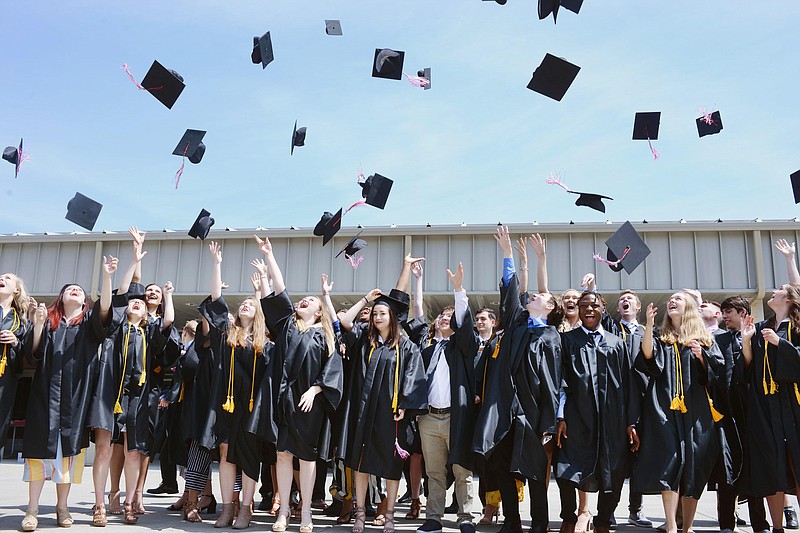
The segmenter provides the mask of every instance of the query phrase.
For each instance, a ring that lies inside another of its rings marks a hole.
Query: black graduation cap
[[[538,0],[538,16],[540,21],[546,18],[552,13],[554,21],[556,24],[557,13],[559,8],[560,0]]]
[[[172,155],[183,156],[188,157],[190,161],[195,164],[199,163],[202,159],[206,148],[202,140],[204,136],[207,132],[202,130],[187,129],[180,141],[172,153]]]
[[[340,208],[335,215],[329,212],[324,212],[320,220],[315,227],[313,231],[314,235],[323,237],[323,246],[325,246],[335,235],[341,228],[341,222],[343,214],[343,209]]]
[[[495,1],[497,4],[504,5],[506,4],[507,0],[482,0],[485,1]]]
[[[382,304],[388,306],[394,313],[399,321],[402,322],[408,318],[408,312],[410,304],[410,296],[406,293],[397,289],[392,289],[388,295],[382,294],[373,302],[373,306]]]
[[[651,252],[644,241],[629,221],[626,221],[605,243],[608,248],[607,255],[607,260],[614,262],[622,258],[618,265],[609,265],[611,269],[618,272],[624,268],[629,275],[640,265]]]
[[[657,140],[660,122],[660,112],[636,112],[632,140]]]
[[[576,77],[580,69],[580,67],[548,53],[544,58],[540,66],[534,71],[533,76],[527,87],[529,89],[549,97],[557,101],[561,100]]]
[[[404,52],[387,49],[376,49],[373,62],[372,77],[397,80],[401,80],[404,60]]]
[[[362,197],[365,198],[365,203],[380,209],[384,209],[394,181],[377,173],[368,177],[365,181],[360,183],[362,190]]]
[[[260,37],[253,37],[253,50],[251,54],[251,59],[254,64],[262,63],[262,69],[263,69],[274,60],[274,56],[270,34],[269,31]]]
[[[790,175],[791,182],[795,203],[796,204],[800,203],[800,169],[794,173]]]
[[[144,78],[141,82],[141,86],[149,92],[158,100],[169,109],[171,109],[185,87],[184,80],[176,71],[166,68],[157,61],[154,61]]]
[[[368,246],[368,243],[364,240],[359,238],[362,232],[360,232],[352,238],[339,252],[335,257],[338,258],[343,252],[345,255],[345,257],[351,257],[364,248]]]
[[[325,30],[327,35],[339,36],[343,35],[341,27],[341,24],[339,20],[325,20],[325,26],[326,26]]]
[[[200,213],[193,224],[188,233],[189,236],[196,239],[199,238],[203,240],[207,237],[209,232],[215,221],[211,216],[210,212],[204,209],[201,209]]]
[[[427,85],[423,85],[423,90],[429,90],[431,87],[431,68],[427,67],[417,72],[417,77],[424,78],[428,81]]]
[[[15,165],[15,178],[17,178],[20,166],[22,162],[22,156],[23,140],[21,137],[20,143],[18,149],[17,147],[9,146],[4,149],[2,156],[2,158],[10,163]]]
[[[562,7],[575,13],[575,14],[579,14],[581,8],[584,0],[560,0],[561,7]]]
[[[586,206],[604,213],[606,209],[602,199],[614,200],[612,198],[604,195],[591,193],[579,192],[569,190],[570,193],[579,195],[579,196],[575,203],[576,206]]]
[[[293,151],[294,147],[304,146],[304,143],[306,135],[306,127],[297,128],[297,121],[295,121],[292,137],[292,141],[291,146],[290,155],[293,155]]]
[[[126,294],[128,302],[135,299],[146,301],[146,292],[145,287],[143,284],[135,282],[131,282],[128,289]]]
[[[92,231],[103,206],[97,202],[80,193],[76,192],[75,196],[67,203],[67,210],[66,219],[84,228],[89,231]]]
[[[709,115],[705,115],[696,119],[696,124],[699,136],[701,138],[707,135],[716,134],[720,132],[723,128],[720,112],[718,111],[714,111]],[[707,116],[711,123],[707,123]]]

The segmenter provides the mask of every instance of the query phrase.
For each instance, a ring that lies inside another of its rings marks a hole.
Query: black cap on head
[[[196,164],[200,162],[205,152],[205,146],[202,142],[203,137],[208,132],[200,130],[187,129],[172,154],[173,155],[189,157],[190,162]]]
[[[103,206],[97,202],[80,193],[76,193],[74,197],[67,203],[67,210],[66,219],[84,228],[89,231],[92,231]]]
[[[394,181],[377,173],[368,177],[364,182],[360,183],[362,190],[362,197],[365,198],[365,203],[380,209],[384,209]]]
[[[269,31],[260,37],[253,37],[253,49],[251,55],[251,59],[254,64],[262,63],[262,69],[274,60],[274,54],[271,39]]]
[[[209,232],[215,221],[207,210],[202,209],[189,231],[188,235],[193,238],[199,238],[203,240],[207,237]]]
[[[343,35],[340,22],[339,20],[325,20],[325,26],[326,26],[325,30],[327,35],[339,36]]]
[[[291,147],[290,151],[290,155],[293,155],[293,151],[294,147],[304,146],[304,142],[306,137],[306,127],[297,128],[297,121],[295,121],[293,130]]]
[[[584,0],[560,0],[561,7],[562,7],[575,13],[578,14],[582,6]]]
[[[15,179],[18,175],[19,169],[22,162],[22,156],[23,140],[21,137],[20,143],[18,149],[17,147],[9,146],[4,149],[2,156],[2,158],[10,163],[15,165]]]
[[[633,227],[629,221],[626,221],[605,243],[608,248],[607,257],[608,261],[616,261],[621,258],[619,265],[609,265],[612,270],[619,271],[624,268],[629,275],[641,264],[650,253],[650,249],[638,233]]]
[[[796,204],[800,203],[800,169],[794,173],[790,175],[791,182],[795,203]]]
[[[431,68],[427,67],[417,72],[417,76],[421,78],[425,78],[428,83],[423,86],[423,90],[429,90],[431,87]]]
[[[657,140],[660,122],[660,112],[636,112],[632,140]]]
[[[140,283],[135,282],[131,282],[131,283],[126,294],[128,301],[136,299],[146,301],[146,295],[145,286]]]
[[[576,206],[585,206],[601,212],[605,213],[605,206],[603,202],[603,199],[613,200],[613,198],[599,194],[573,191],[569,191],[570,193],[579,195],[579,196],[575,203]]]
[[[314,235],[323,237],[323,246],[325,246],[338,232],[341,228],[341,222],[343,214],[343,209],[340,208],[335,214],[325,211],[320,220],[315,227],[313,231]]]
[[[701,138],[707,135],[716,134],[720,132],[723,128],[720,112],[719,111],[715,111],[710,114],[696,119],[696,124],[699,136]]]
[[[178,73],[173,70],[166,68],[155,60],[144,78],[141,82],[141,86],[149,92],[158,100],[169,109],[171,109],[185,87],[183,79]]]
[[[556,23],[557,13],[559,8],[560,0],[538,0],[538,16],[540,21],[546,18],[552,13],[553,15],[554,23]]]
[[[345,257],[351,257],[359,251],[368,246],[368,243],[364,240],[359,238],[362,232],[360,232],[352,238],[339,252],[335,257],[338,258],[343,252],[345,255]]]
[[[385,305],[393,311],[399,322],[405,321],[408,317],[408,312],[410,304],[410,296],[406,293],[397,289],[392,289],[388,295],[382,294],[373,302],[373,308],[378,305]]]
[[[533,76],[527,87],[529,89],[549,97],[560,102],[581,69],[580,67],[548,53],[543,60],[540,66],[534,71]]]
[[[397,80],[401,80],[404,60],[404,52],[387,49],[375,49],[372,73],[372,77]]]

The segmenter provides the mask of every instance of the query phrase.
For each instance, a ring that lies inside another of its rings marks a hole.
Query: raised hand
[[[702,362],[704,361],[702,351],[702,347],[698,341],[692,338],[687,345],[691,349],[693,356]]]
[[[581,286],[586,288],[586,290],[591,291],[595,291],[596,287],[596,279],[594,273],[587,273],[582,279]]]
[[[527,267],[527,250],[526,239],[523,237],[518,239],[514,243],[514,247],[517,251],[519,255],[521,267]]]
[[[546,254],[546,241],[538,234],[533,234],[529,237],[529,241],[531,245],[538,258],[543,258]]]
[[[259,292],[261,288],[261,276],[258,272],[254,272],[250,277],[251,283],[253,286],[255,292]]]
[[[322,291],[323,295],[328,295],[331,291],[333,287],[334,283],[333,281],[329,281],[328,275],[324,273],[321,275],[321,279]]]
[[[510,233],[507,227],[503,226],[499,226],[494,237],[500,247],[504,253],[505,257],[512,257],[512,248],[510,236]]]
[[[421,260],[411,264],[411,272],[414,276],[416,279],[420,279],[422,276],[424,271]]]
[[[754,316],[749,315],[744,318],[742,325],[740,329],[743,341],[751,339],[756,332]]]
[[[171,281],[167,281],[164,285],[162,289],[162,292],[164,296],[172,296],[174,289],[173,285]]]
[[[135,244],[142,245],[145,239],[146,232],[140,232],[137,227],[133,226],[127,228],[132,237]]]
[[[370,304],[376,300],[382,293],[381,293],[380,289],[374,289],[368,293],[364,298],[368,304]]]
[[[408,264],[413,266],[415,264],[425,260],[424,256],[418,258],[412,257],[410,253],[408,253],[404,258],[404,263]]]
[[[118,264],[118,259],[112,256],[107,256],[109,257],[103,256],[103,272],[108,275],[112,274],[117,270]]]
[[[44,325],[47,319],[48,313],[47,308],[44,303],[40,303],[36,308],[35,312],[33,315],[33,325],[39,327]]]
[[[260,259],[255,259],[251,261],[251,265],[256,269],[259,275],[263,276],[267,274],[268,269],[267,265],[263,260],[259,258]]]
[[[463,289],[463,285],[464,273],[463,264],[459,263],[458,267],[455,274],[448,269],[446,269],[450,282],[453,286],[456,291],[460,293]]]
[[[268,255],[272,253],[273,249],[268,237],[265,237],[263,240],[254,234],[254,237],[257,243],[258,243],[259,249],[263,254]]]
[[[796,248],[794,241],[790,245],[786,239],[778,239],[775,244],[776,249],[785,256],[791,256],[795,254]]]
[[[646,324],[652,327],[654,324],[658,309],[651,303],[647,305],[646,314]]]
[[[212,256],[212,258],[215,264],[221,264],[222,260],[222,254],[221,245],[217,242],[211,241],[209,245],[209,250]]]
[[[137,262],[141,262],[144,257],[147,253],[147,251],[143,251],[142,248],[142,244],[140,243],[134,242],[134,260]]]

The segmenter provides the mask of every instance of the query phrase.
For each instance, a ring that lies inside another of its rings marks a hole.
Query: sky
[[[4,103],[0,127],[0,146],[17,145],[22,136],[29,157],[15,180],[13,166],[0,160],[0,234],[84,231],[64,218],[67,201],[78,191],[104,204],[95,230],[188,229],[202,207],[211,212],[218,228],[314,227],[325,210],[333,212],[361,198],[357,175],[378,173],[395,181],[386,208],[357,207],[344,216],[344,226],[616,221],[790,219],[797,215],[788,175],[800,169],[798,146],[798,50],[796,34],[800,2],[779,0],[760,10],[744,0],[586,0],[579,15],[562,9],[557,20],[538,20],[535,0],[508,0],[506,6],[482,0],[404,0],[397,2],[354,0],[187,0],[122,2],[51,0],[18,4],[0,20],[0,99]],[[582,67],[561,103],[525,88],[547,52]],[[124,62],[139,81],[155,59],[181,74],[187,86],[171,111],[135,86],[121,67]],[[370,77],[376,47],[405,51],[405,73],[431,67],[432,88],[426,91],[407,83]],[[170,155],[187,128],[206,130],[206,153],[200,165],[187,162],[177,190],[172,182],[182,158]],[[656,161],[646,142],[631,140],[635,112],[662,111]],[[609,195],[606,214],[573,205],[576,197],[544,180],[556,174],[572,189]],[[264,69],[250,61],[253,37],[270,31],[276,60]],[[723,132],[699,139],[695,124],[701,106],[721,112]],[[307,128],[306,143],[289,155],[294,121]],[[340,19],[344,36],[326,36],[324,19]]]

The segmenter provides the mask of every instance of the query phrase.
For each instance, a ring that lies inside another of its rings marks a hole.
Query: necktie
[[[593,331],[591,332],[594,342],[595,346],[599,345],[600,342],[602,338],[602,333],[598,331]]]

